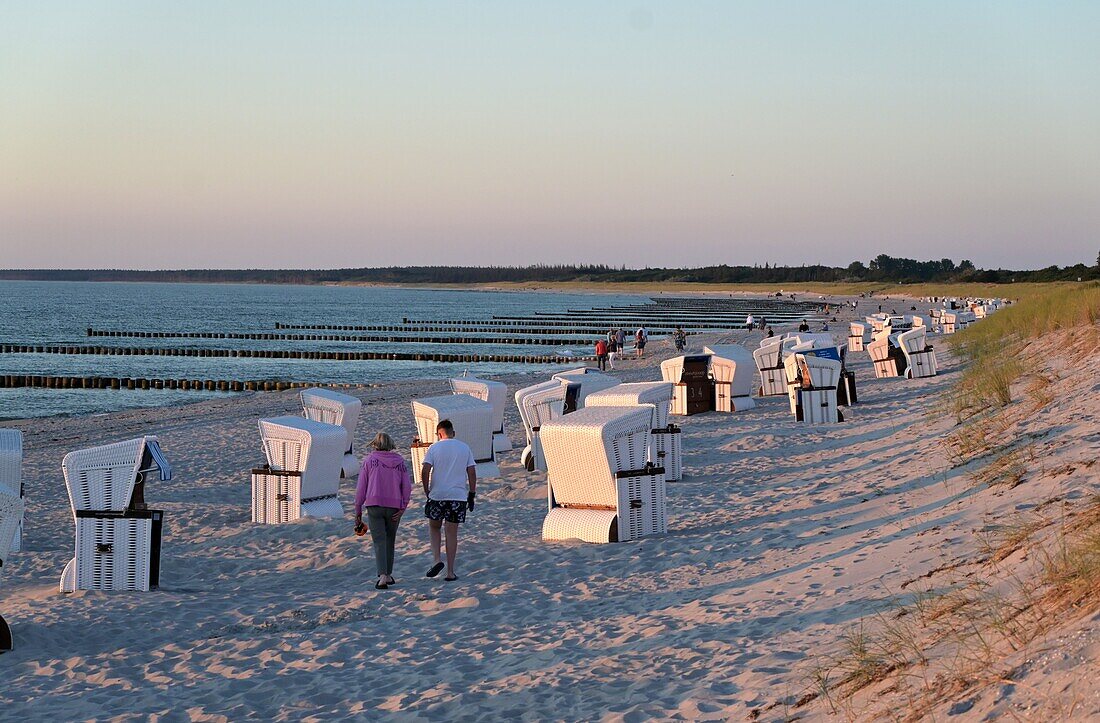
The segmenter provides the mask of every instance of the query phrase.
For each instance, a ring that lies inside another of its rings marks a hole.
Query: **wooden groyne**
[[[366,343],[374,342],[410,344],[415,343],[438,344],[496,344],[562,346],[590,346],[600,335],[583,338],[552,338],[501,336],[463,337],[395,336],[331,334],[295,334],[260,332],[173,332],[98,330],[90,328],[85,332],[88,337],[147,338],[177,339],[181,338],[200,339],[266,340],[281,341],[320,341]]]
[[[81,376],[6,375],[0,375],[0,388],[10,389],[19,388],[76,389],[101,390],[162,390],[244,392],[249,391],[278,391],[315,386],[328,386],[332,385],[270,380],[226,380]],[[344,387],[355,387],[368,385],[338,385]]]
[[[489,354],[485,355],[406,352],[368,352],[346,351],[227,349],[88,346],[34,345],[1,344],[0,353],[9,354],[39,354],[62,355],[189,357],[204,358],[251,358],[297,360],[360,361],[408,361],[454,363],[473,363],[484,362],[542,364],[566,363],[593,360],[595,356],[523,355]]]

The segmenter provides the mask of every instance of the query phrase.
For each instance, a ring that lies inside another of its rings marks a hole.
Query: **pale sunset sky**
[[[1100,2],[892,2],[885,0],[670,2],[15,2],[0,0],[0,268],[310,268],[437,264],[604,263],[631,267],[766,263],[843,265],[884,253],[915,258],[969,258],[982,267],[1029,268],[1095,261],[1100,245]]]

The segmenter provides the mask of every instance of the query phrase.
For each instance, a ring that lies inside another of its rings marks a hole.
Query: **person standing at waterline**
[[[436,429],[437,441],[430,446],[424,458],[421,471],[421,481],[426,498],[425,515],[429,520],[430,542],[434,563],[425,576],[435,578],[445,567],[441,559],[442,533],[446,534],[446,581],[458,580],[455,570],[458,542],[458,526],[465,522],[467,510],[473,510],[476,491],[476,464],[470,446],[455,437],[455,431],[450,420],[441,420]]]
[[[402,516],[410,501],[412,484],[409,470],[402,456],[396,452],[392,438],[388,434],[378,433],[371,444],[373,451],[362,461],[357,486],[355,506],[356,534],[363,535],[369,527],[375,555],[378,580],[374,586],[378,589],[385,589],[396,582],[392,576],[396,532]],[[362,514],[365,505],[368,523],[364,526]]]

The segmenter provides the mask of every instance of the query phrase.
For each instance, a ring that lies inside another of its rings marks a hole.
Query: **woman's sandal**
[[[375,588],[381,590],[388,589],[388,584],[384,583],[380,580],[375,584]]]
[[[452,577],[446,577],[445,576],[444,581],[450,582],[459,580],[457,576],[454,576]]]
[[[432,568],[430,568],[426,574],[426,577],[431,578],[436,577],[439,573],[443,571],[445,567],[443,563],[442,562],[434,564]]]

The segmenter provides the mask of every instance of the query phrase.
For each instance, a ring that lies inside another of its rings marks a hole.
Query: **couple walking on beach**
[[[446,568],[445,581],[458,580],[455,570],[458,542],[458,525],[465,522],[467,510],[473,511],[476,491],[476,464],[470,447],[456,438],[452,422],[442,419],[436,429],[437,441],[430,446],[424,458],[421,470],[421,480],[426,499],[424,511],[429,521],[429,539],[434,562],[425,576],[435,578]],[[376,589],[386,589],[397,582],[392,576],[396,535],[400,521],[410,501],[412,482],[405,460],[396,451],[391,436],[379,432],[371,444],[374,451],[362,461],[358,482],[355,507],[356,518],[355,529],[357,535],[371,534],[376,561],[378,579],[375,585]],[[446,540],[446,566],[442,560],[442,545],[444,536]],[[367,523],[363,519],[364,507],[367,514]]]

